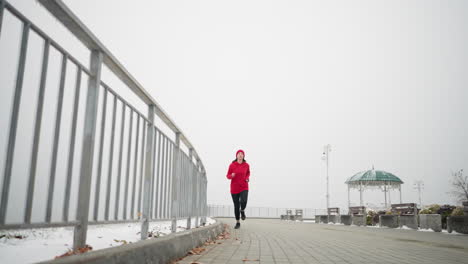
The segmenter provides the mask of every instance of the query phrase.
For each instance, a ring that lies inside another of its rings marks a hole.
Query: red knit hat
[[[245,156],[245,152],[243,150],[239,150],[236,152],[236,156],[237,158],[237,154],[241,152],[244,154],[244,158]]]

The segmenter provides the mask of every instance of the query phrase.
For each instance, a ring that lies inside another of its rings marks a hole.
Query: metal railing
[[[5,35],[5,15],[11,16],[22,24],[20,44],[14,88],[0,83],[2,91],[12,90],[11,113],[2,113],[9,115],[8,136],[5,140],[6,150],[1,190],[0,211],[0,229],[8,229],[63,226],[74,226],[74,248],[85,247],[88,224],[142,221],[141,239],[146,239],[148,235],[148,222],[156,220],[172,219],[172,231],[176,232],[176,219],[187,218],[187,228],[191,228],[192,217],[197,227],[206,221],[207,208],[206,201],[207,185],[206,172],[199,156],[187,138],[144,88],[136,81],[107,49],[71,11],[59,0],[40,0],[39,2],[79,40],[90,50],[90,66],[86,67],[6,1],[0,0],[0,42],[13,39]],[[26,67],[32,44],[28,41],[32,31],[38,36],[42,43],[39,81],[36,87],[23,85]],[[140,112],[122,96],[101,80],[101,73],[104,65],[128,87],[149,108],[146,115]],[[33,114],[32,147],[23,155],[17,155],[18,150],[17,143],[23,140],[18,134],[18,123],[22,121],[20,114],[25,108]],[[59,84],[57,93],[52,99],[47,91],[51,89],[49,69],[52,50],[60,56]],[[17,163],[28,164],[26,184],[11,185],[12,181],[20,177],[14,170]],[[155,116],[163,121],[175,134],[173,141],[155,125]],[[37,92],[36,106],[32,107],[22,101],[22,95]],[[54,102],[55,121],[46,120],[45,110],[53,107],[46,102]],[[69,93],[73,95],[72,104],[64,103],[64,96]],[[48,160],[47,173],[38,173],[39,168],[44,172],[42,160]],[[53,142],[49,146],[43,143],[46,137],[51,137]],[[63,114],[71,110],[71,120],[66,119]],[[180,141],[189,149],[186,154],[181,148]],[[54,131],[48,134],[46,127],[52,126]],[[70,69],[75,69],[76,73],[70,76]],[[11,215],[20,214],[19,220]],[[49,157],[41,153],[51,153]]]
[[[314,219],[316,215],[322,215],[326,214],[326,209],[302,208],[285,208],[263,207],[257,207],[247,206],[245,210],[247,217],[258,218],[275,218],[279,219],[281,215],[285,215],[288,209],[293,211],[294,214],[295,209],[303,209],[303,219]],[[234,217],[234,209],[233,205],[208,205],[208,215],[212,217]]]

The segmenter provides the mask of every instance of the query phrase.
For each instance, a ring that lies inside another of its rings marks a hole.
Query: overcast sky
[[[448,193],[451,172],[468,167],[468,86],[468,1],[375,1],[321,1],[303,0],[273,1],[269,0],[211,1],[102,1],[64,1],[97,36],[159,103],[188,137],[202,158],[208,177],[208,203],[213,204],[231,204],[228,181],[224,175],[238,148],[244,149],[251,168],[249,206],[326,208],[326,165],[321,159],[324,144],[331,144],[330,165],[330,184],[331,206],[347,206],[347,188],[344,181],[359,171],[375,168],[393,173],[403,180],[403,202],[417,202],[417,192],[412,188],[415,180],[424,180],[423,203],[455,203]],[[39,4],[29,0],[10,0],[14,5],[87,65],[87,54]],[[385,201],[381,192],[370,191],[364,194],[364,202],[379,205]],[[360,203],[358,193],[354,191],[351,197],[354,204]],[[392,202],[397,202],[397,193],[392,191]]]

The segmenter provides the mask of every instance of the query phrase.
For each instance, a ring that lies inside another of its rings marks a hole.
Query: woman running
[[[248,185],[250,174],[250,170],[249,165],[244,158],[245,154],[243,150],[238,150],[236,154],[236,159],[230,164],[227,175],[227,179],[231,180],[230,189],[234,205],[234,211],[236,222],[235,229],[240,228],[240,217],[244,221],[246,217],[245,213],[245,209],[247,204],[248,194]]]

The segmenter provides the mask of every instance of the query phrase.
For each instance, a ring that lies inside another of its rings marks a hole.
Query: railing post
[[[94,148],[96,129],[97,112],[99,91],[101,76],[101,71],[103,59],[103,55],[101,51],[97,50],[91,50],[90,67],[90,75],[88,83],[88,89],[86,103],[85,118],[83,138],[82,156],[81,160],[79,189],[78,196],[77,217],[78,223],[74,230],[74,249],[83,248],[86,244],[86,240],[88,220],[90,196],[91,180],[92,173]]]
[[[177,212],[179,203],[178,198],[178,190],[179,180],[178,182],[179,174],[179,162],[180,140],[180,132],[176,132],[175,135],[175,146],[173,154],[173,162],[172,185],[172,197],[171,220],[171,232],[175,233],[177,228]]]
[[[146,147],[144,180],[143,197],[143,207],[142,218],[143,218],[141,230],[141,240],[145,240],[148,236],[149,221],[150,215],[150,197],[151,193],[150,191],[153,168],[153,143],[155,106],[150,104],[148,107],[148,119],[147,136]]]
[[[189,202],[188,200],[190,207],[189,205],[189,210],[187,222],[187,229],[191,229],[191,225],[192,217],[194,210],[194,201],[193,197],[195,192],[194,186],[195,186],[194,176],[193,161],[193,148],[190,148],[189,151],[189,161],[190,159],[189,166],[189,173],[188,177],[190,180],[191,186],[188,188],[191,188],[191,191],[192,197],[190,197]]]
[[[0,0],[0,38],[1,36],[2,26],[3,22],[3,18],[4,10],[5,2],[4,0]]]
[[[200,224],[200,178],[201,180],[200,173],[200,159],[197,158],[196,173],[195,185],[196,191],[194,202],[195,204],[195,217],[196,215],[195,227],[198,228]]]
[[[29,35],[30,25],[29,23],[23,23],[20,51],[17,74],[12,113],[9,129],[9,134],[4,174],[3,179],[0,208],[0,226],[5,224],[6,218],[6,213],[8,206],[9,191],[12,174],[13,162],[15,147],[18,122],[18,118],[22,92],[25,68]]]
[[[202,213],[201,220],[204,226],[206,223],[206,216],[207,212],[206,207],[207,189],[206,172],[203,166],[202,169],[202,190],[201,189],[202,197],[202,202],[200,207],[202,208]]]

